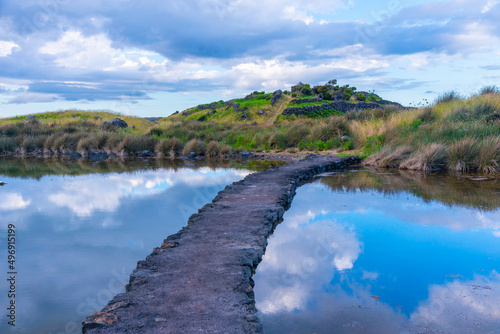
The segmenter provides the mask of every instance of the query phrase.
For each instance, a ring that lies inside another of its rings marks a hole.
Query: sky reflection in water
[[[139,171],[128,173],[116,173],[73,176],[44,176],[37,180],[1,176],[0,180],[8,183],[0,189],[1,234],[0,249],[0,270],[3,276],[7,271],[6,225],[15,223],[17,235],[17,319],[15,329],[7,325],[6,311],[8,299],[3,294],[0,300],[0,333],[81,333],[81,321],[87,316],[99,310],[116,294],[122,292],[137,261],[142,259],[161,243],[164,238],[176,232],[186,224],[188,217],[214,198],[224,186],[242,178],[251,172],[247,170],[204,168],[195,169],[183,168]],[[6,282],[4,278],[0,282],[2,294],[7,291]]]
[[[500,187],[498,180],[473,181],[444,176],[430,177],[400,173],[391,175],[365,171],[330,176],[299,188],[291,207],[269,241],[269,245],[254,277],[256,301],[266,333],[500,333],[500,215],[498,194]]]

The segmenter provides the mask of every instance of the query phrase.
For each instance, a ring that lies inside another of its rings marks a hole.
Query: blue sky
[[[320,85],[335,77],[342,84],[349,84],[363,90],[373,90],[381,96],[407,105],[427,99],[431,101],[440,93],[454,89],[467,95],[486,85],[496,85],[500,77],[500,0],[405,1],[329,0],[308,1],[304,0],[192,0],[188,1],[130,0],[99,1],[95,0],[1,0],[0,5],[0,117],[65,109],[106,110],[141,116],[162,116],[202,103],[239,97],[255,90],[287,89],[299,81]]]

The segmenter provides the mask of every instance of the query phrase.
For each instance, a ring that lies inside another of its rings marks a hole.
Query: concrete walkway
[[[170,236],[143,261],[139,261],[126,288],[127,292],[115,296],[102,311],[88,317],[83,324],[83,333],[263,333],[255,305],[252,276],[265,251],[268,237],[279,222],[294,197],[296,188],[304,181],[319,173],[342,168],[360,161],[357,157],[341,158],[330,156],[312,156],[301,161],[249,175],[243,180],[226,187],[211,203],[206,205],[188,220],[188,225],[176,234]]]

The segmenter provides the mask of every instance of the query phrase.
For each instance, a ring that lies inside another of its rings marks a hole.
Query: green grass
[[[487,88],[467,99],[454,92],[443,94],[434,105],[424,108],[399,108],[392,106],[371,110],[354,111],[343,114],[333,110],[321,110],[306,117],[281,115],[278,111],[286,108],[293,96],[285,93],[276,105],[271,105],[271,94],[256,92],[243,99],[233,100],[249,114],[249,120],[237,121],[242,115],[220,101],[214,103],[215,110],[195,107],[187,110],[188,115],[174,114],[155,123],[136,117],[125,116],[106,112],[88,112],[71,110],[52,113],[37,114],[35,120],[26,120],[25,115],[0,120],[0,154],[65,154],[75,150],[85,155],[94,150],[121,155],[133,155],[145,149],[162,156],[173,157],[194,151],[214,158],[245,150],[257,152],[282,151],[328,151],[339,154],[357,154],[373,165],[425,170],[445,169],[459,172],[500,173],[500,96],[495,88]],[[135,128],[119,129],[100,123],[119,117]],[[265,110],[268,115],[258,115],[259,110]]]

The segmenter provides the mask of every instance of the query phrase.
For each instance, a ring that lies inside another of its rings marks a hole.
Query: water
[[[333,174],[299,188],[291,207],[269,241],[269,245],[254,277],[256,304],[266,333],[500,333],[500,180],[444,175],[425,176],[418,173],[387,173],[365,170],[355,170],[345,173]]]
[[[158,160],[142,161],[91,163],[83,161],[76,162],[55,160],[0,160],[0,180],[7,183],[0,188],[0,292],[0,333],[81,333],[81,323],[85,317],[99,310],[116,294],[122,292],[137,261],[143,259],[169,235],[175,233],[186,224],[188,217],[214,198],[226,185],[242,178],[254,170],[268,166],[257,163],[228,163],[185,167],[183,162],[171,163]],[[7,309],[10,300],[7,296],[7,226],[14,223],[16,234],[16,327],[8,326]]]

